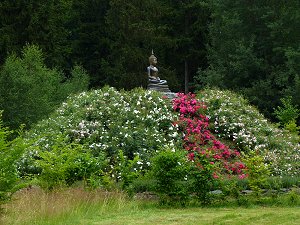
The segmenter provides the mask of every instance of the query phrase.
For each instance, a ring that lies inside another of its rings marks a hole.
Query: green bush
[[[287,124],[292,121],[296,121],[299,116],[300,111],[297,107],[297,105],[293,105],[292,100],[293,99],[289,96],[290,97],[282,98],[280,99],[283,107],[279,106],[274,110],[274,113],[276,117],[279,121],[282,126],[283,126],[286,124]]]
[[[209,158],[207,158],[207,156],[200,153],[195,153],[194,161],[192,164],[191,169],[189,175],[189,179],[191,187],[191,193],[194,193],[196,196],[198,201],[199,201],[204,205],[210,204],[213,198],[212,194],[211,196],[211,191],[215,190],[215,189],[219,183],[215,173],[214,174],[215,169],[215,165],[210,163],[211,162]]]
[[[300,114],[300,110],[296,107],[298,107],[297,105],[293,105],[291,97],[281,98],[281,102],[283,106],[279,106],[275,109],[274,113],[276,117],[279,121],[280,125],[291,132],[296,134],[297,135],[298,135],[300,128],[299,126],[298,128],[296,121]]]
[[[156,182],[151,173],[152,172],[149,172],[145,174],[141,176],[141,175],[131,183],[131,187],[130,188],[133,193],[144,193],[142,192],[151,193],[155,193]]]
[[[261,193],[261,189],[267,186],[267,178],[269,177],[270,173],[270,172],[267,165],[265,165],[264,160],[261,156],[257,155],[255,152],[251,152],[248,156],[245,157],[243,161],[245,162],[247,168],[248,180],[248,184],[251,189],[258,197]]]
[[[166,149],[159,152],[152,160],[152,168],[150,172],[155,182],[154,190],[159,196],[162,204],[179,204],[184,205],[191,200],[191,202],[196,203],[200,202],[201,204],[206,205],[210,204],[213,199],[213,195],[211,193],[220,183],[214,173],[214,165],[210,163],[206,156],[200,153],[198,154],[195,153],[195,157],[193,161],[189,160],[186,155],[186,151],[182,150],[173,151],[175,150]]]
[[[68,144],[66,145],[62,142],[54,145],[47,151],[39,151],[39,157],[35,162],[37,166],[42,171],[37,175],[38,181],[39,179],[41,185],[48,189],[51,189],[56,186],[65,185],[71,185],[77,181],[83,181],[87,184],[92,176],[95,180],[95,176],[101,176],[104,165],[105,160],[101,155],[97,157],[92,156],[91,153],[86,150],[83,145],[77,144]]]
[[[162,204],[180,204],[185,205],[189,197],[190,193],[188,182],[188,178],[190,170],[190,163],[185,156],[185,151],[174,151],[167,149],[159,152],[152,160],[152,170],[153,178],[156,180],[155,191],[159,196]]]
[[[122,150],[120,150],[115,160],[113,170],[109,171],[114,175],[112,176],[117,175],[115,178],[117,182],[120,182],[121,184],[122,189],[128,189],[132,182],[139,176],[140,172],[143,168],[141,164],[143,164],[139,159],[138,155],[135,156],[132,160],[125,156]]]
[[[9,136],[12,132],[7,129],[8,128],[3,127],[1,116],[1,110],[0,113],[0,204],[4,202],[9,199],[13,192],[17,190],[17,185],[19,180],[16,167],[16,161],[19,159],[25,148],[20,139],[16,139],[13,141],[8,141]]]
[[[294,134],[299,135],[300,128],[298,125],[297,127],[296,120],[292,120],[290,121],[284,125],[284,128]]]

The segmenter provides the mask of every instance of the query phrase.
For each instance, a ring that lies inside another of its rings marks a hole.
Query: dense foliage
[[[23,49],[21,58],[14,55],[12,55],[7,58],[0,72],[0,109],[4,110],[3,115],[3,120],[6,125],[16,129],[20,124],[24,124],[29,127],[34,123],[41,119],[46,118],[69,94],[83,91],[87,89],[89,81],[88,75],[86,73],[81,67],[77,66],[72,69],[70,78],[66,79],[63,73],[56,69],[50,69],[45,66],[42,52],[38,47],[33,45],[34,46],[27,46]]]
[[[216,86],[241,92],[266,115],[270,117],[274,107],[279,104],[279,99],[285,96],[292,96],[292,102],[299,105],[300,101],[300,82],[299,78],[300,70],[300,48],[298,40],[300,39],[300,33],[299,29],[300,25],[300,4],[299,0],[283,1],[284,0],[274,1],[257,0],[251,1],[227,1],[211,0],[209,5],[212,13],[212,21],[209,26],[210,45],[208,45],[208,59],[209,68],[200,70],[198,78],[199,82],[203,85]]]
[[[110,188],[118,186],[130,192],[134,189],[134,182],[152,181],[155,190],[161,198],[185,204],[191,195],[204,204],[210,203],[213,189],[222,189],[222,195],[232,195],[242,200],[239,182],[244,177],[249,187],[258,197],[269,175],[297,179],[300,170],[299,119],[300,92],[299,1],[256,1],[183,0],[177,1],[155,0],[144,1],[96,0],[19,1],[1,0],[0,5],[0,109],[3,113],[0,124],[0,202],[7,199],[15,189],[19,179],[35,178],[40,186],[50,189],[58,185],[71,185],[81,180],[90,186]],[[136,87],[145,87],[147,83],[146,66],[152,48],[159,60],[160,77],[167,80],[171,90],[177,92],[195,81],[201,92],[197,95],[181,94],[172,102],[160,93],[148,91]],[[24,137],[13,140],[17,135],[4,127],[16,129],[23,123],[29,130]],[[215,86],[242,93],[248,100],[231,92],[212,88],[203,90],[204,86]],[[271,124],[263,115],[278,120],[278,124]],[[248,103],[255,104],[263,114]],[[88,87],[98,89],[85,92]],[[26,152],[20,157],[26,145]]]
[[[12,132],[2,125],[2,121],[1,114],[2,112],[0,110],[0,205],[11,197],[11,196],[17,189],[15,188],[19,180],[19,177],[17,171],[16,165],[16,161],[20,158],[24,151],[25,147],[20,139],[16,139],[13,141],[8,140]]]

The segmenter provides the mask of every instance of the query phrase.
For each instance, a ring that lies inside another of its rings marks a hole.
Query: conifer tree
[[[299,97],[300,49],[299,41],[300,39],[300,2],[296,0],[286,1],[281,0],[277,1],[266,1],[262,0],[246,1],[238,1],[230,0],[226,1],[212,0],[210,6],[212,13],[212,21],[210,25],[210,45],[208,45],[208,51],[209,67],[205,70],[200,70],[198,78],[200,85],[218,86],[223,88],[227,88],[242,92],[269,117],[274,107],[278,104],[281,97],[288,95],[294,96],[293,102],[299,104],[300,99]]]

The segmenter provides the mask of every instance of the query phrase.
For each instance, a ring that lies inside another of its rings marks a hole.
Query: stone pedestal
[[[172,99],[176,97],[176,93],[170,91],[170,90],[167,84],[156,84],[149,82],[148,85],[147,89],[149,90],[153,90],[161,92],[170,99]]]
[[[153,90],[163,92],[171,92],[167,84],[160,84],[148,83],[148,85],[147,89],[149,90]]]

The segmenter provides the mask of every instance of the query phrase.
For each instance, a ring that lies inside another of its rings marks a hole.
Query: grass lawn
[[[258,207],[256,208],[197,208],[175,209],[146,209],[126,210],[104,214],[95,210],[93,214],[88,212],[91,208],[84,209],[55,217],[44,217],[36,218],[33,220],[12,222],[8,224],[50,224],[73,225],[78,224],[87,225],[91,224],[96,225],[132,225],[136,224],[147,225],[154,225],[158,224],[169,225],[203,225],[221,224],[240,225],[258,224],[267,225],[281,225],[285,224],[287,225],[300,224],[300,208],[285,208],[279,207],[273,208]]]
[[[116,225],[137,224],[146,225],[169,224],[188,225],[225,224],[236,225],[248,224],[277,225],[288,224],[286,225],[300,224],[300,207],[267,207],[255,206],[247,208],[239,207],[220,207],[194,208],[190,207],[184,208],[167,208],[159,207],[155,201],[140,201],[128,200],[124,194],[120,193],[96,192],[88,192],[81,189],[75,189],[52,192],[48,193],[38,189],[34,190],[24,191],[16,195],[13,201],[4,206],[4,213],[1,219],[0,224],[16,224],[14,225],[31,224],[41,225],[50,224],[73,225],[81,224],[84,225]]]
[[[199,208],[177,209],[161,209],[141,210],[130,212],[130,211],[107,215],[96,215],[75,221],[76,224],[95,224],[115,225],[136,224],[151,225],[158,224],[179,225],[187,224],[185,225],[200,224],[240,224],[238,225],[247,224],[260,224],[264,225],[285,224],[300,224],[300,208],[265,208],[260,207],[251,209],[241,208]]]

